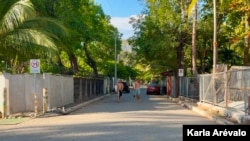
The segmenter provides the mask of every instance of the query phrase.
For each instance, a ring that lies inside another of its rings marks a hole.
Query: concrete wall
[[[1,113],[2,98],[3,88],[7,88],[7,115],[14,113],[25,112],[33,112],[35,109],[35,105],[34,96],[36,93],[37,97],[38,109],[40,113],[43,108],[43,89],[46,88],[48,89],[48,111],[54,107],[58,107],[72,103],[73,103],[73,76],[65,76],[46,74],[26,74],[18,75],[4,74],[0,76],[0,111]]]
[[[73,76],[62,76],[58,75],[58,76],[47,74],[45,74],[44,77],[45,82],[44,84],[44,88],[48,88],[48,108],[50,109],[54,107],[59,107],[64,105],[69,104],[74,102],[74,89]]]

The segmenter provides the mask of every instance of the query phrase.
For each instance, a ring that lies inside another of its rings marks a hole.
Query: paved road
[[[116,102],[116,95],[110,95],[110,96],[95,102],[80,109],[68,115],[33,119],[17,125],[0,125],[0,139],[3,141],[75,141],[182,141],[182,124],[216,124],[215,122],[201,116],[196,113],[177,104],[169,100],[165,96],[149,95],[149,96],[145,94],[145,89],[143,89],[142,99],[140,103],[136,103],[135,100],[131,94],[123,94],[120,104]]]

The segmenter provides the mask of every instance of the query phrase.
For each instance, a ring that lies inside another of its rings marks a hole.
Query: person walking
[[[137,102],[140,102],[140,89],[141,83],[139,79],[138,78],[135,82],[134,87],[134,95],[136,99]]]
[[[123,86],[122,80],[119,80],[117,84],[117,102],[119,103],[121,98],[123,89],[124,89],[124,84]]]

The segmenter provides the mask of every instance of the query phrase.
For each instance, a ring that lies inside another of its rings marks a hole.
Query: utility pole
[[[115,77],[114,80],[114,85],[116,85],[117,81],[117,47],[116,42],[117,38],[117,34],[115,32],[114,37],[114,48],[115,50],[114,55],[114,59],[115,63],[114,61],[115,66],[114,77]]]
[[[213,73],[216,73],[217,57],[217,38],[216,40],[217,36],[217,19],[216,4],[216,0],[213,0],[213,7],[214,13],[213,11],[214,15],[214,29],[213,33],[214,31],[213,36]]]

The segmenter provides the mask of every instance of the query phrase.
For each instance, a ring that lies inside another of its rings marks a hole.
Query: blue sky
[[[118,28],[119,32],[123,34],[122,39],[126,39],[132,36],[133,35],[133,31],[132,26],[128,23],[130,17],[140,14],[144,7],[141,1],[135,0],[95,0],[96,3],[101,5],[103,10],[105,14],[111,16],[111,22],[114,26]]]

